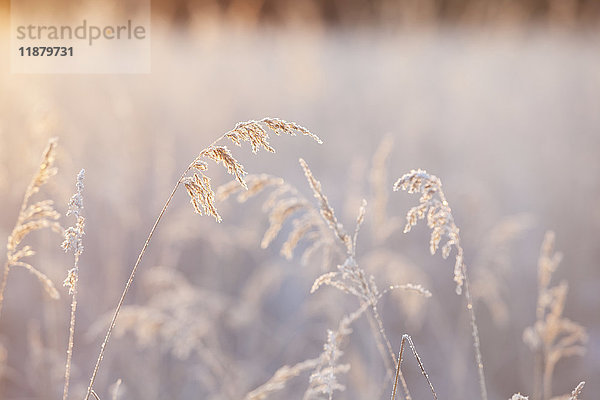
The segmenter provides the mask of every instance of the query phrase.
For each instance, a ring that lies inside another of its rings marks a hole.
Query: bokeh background
[[[564,315],[588,328],[587,354],[558,362],[552,393],[565,394],[585,379],[584,399],[600,394],[600,245],[600,3],[590,0],[470,1],[466,0],[362,1],[183,1],[152,1],[152,73],[135,75],[10,75],[7,56],[0,58],[0,239],[11,233],[25,189],[49,137],[59,137],[59,173],[43,192],[64,213],[79,168],[86,168],[85,211],[87,221],[75,344],[72,397],[82,397],[110,314],[147,233],[178,177],[198,151],[239,122],[271,115],[300,123],[324,139],[321,146],[305,138],[272,138],[278,154],[253,156],[247,148],[233,150],[250,172],[279,175],[313,199],[297,160],[303,156],[319,179],[341,221],[352,230],[361,198],[369,200],[366,223],[358,240],[358,263],[383,286],[420,281],[434,296],[423,301],[411,294],[397,293],[382,300],[380,309],[391,343],[398,349],[403,332],[412,336],[441,399],[475,398],[478,391],[464,298],[454,295],[451,261],[428,253],[429,231],[422,225],[406,236],[400,228],[382,236],[383,228],[403,225],[405,213],[418,198],[390,190],[396,178],[413,168],[423,168],[440,177],[461,232],[466,258],[474,279],[498,288],[498,299],[478,298],[476,305],[490,399],[507,399],[514,393],[532,394],[533,355],[522,339],[523,330],[534,323],[537,292],[536,264],[545,230],[556,231],[556,247],[565,255],[553,282],[568,281],[569,291]],[[194,215],[183,190],[176,198],[146,255],[95,387],[101,398],[110,398],[110,385],[122,378],[120,399],[238,399],[268,379],[280,366],[319,356],[328,330],[358,306],[356,299],[327,287],[310,296],[313,279],[336,265],[301,264],[299,255],[289,262],[279,255],[279,248],[292,226],[288,223],[272,247],[262,250],[259,242],[268,225],[268,215],[261,210],[265,195],[243,204],[228,201],[218,204],[224,223]],[[12,270],[0,324],[0,399],[60,399],[70,307],[66,287],[58,301],[50,300],[26,270]],[[390,398],[391,389],[367,322],[360,320],[345,345],[343,361],[351,364],[350,372],[339,377],[347,389],[334,397],[342,399]],[[65,277],[72,259],[59,248],[62,239],[48,230],[30,238],[38,251],[33,263],[59,284]],[[427,387],[411,357],[403,367],[415,399],[428,397]],[[135,2],[103,3],[86,7],[86,12],[135,13]],[[309,382],[305,373],[271,398],[301,398]],[[8,48],[9,3],[2,1],[2,53]],[[81,19],[78,9],[70,2],[53,1],[57,9]],[[378,181],[385,182],[386,207],[377,206]],[[214,185],[231,179],[211,165]],[[171,334],[161,334],[158,326],[169,325]]]

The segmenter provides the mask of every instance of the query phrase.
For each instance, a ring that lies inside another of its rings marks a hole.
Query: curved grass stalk
[[[243,167],[231,154],[226,146],[217,146],[218,143],[227,138],[239,146],[243,142],[250,142],[254,154],[261,148],[269,152],[276,152],[269,144],[267,131],[263,127],[263,125],[278,135],[284,133],[294,136],[299,133],[310,137],[319,143],[322,143],[320,139],[305,128],[295,123],[267,117],[257,121],[252,120],[246,122],[238,123],[234,129],[225,133],[204,149],[200,153],[188,166],[181,175],[162,208],[150,231],[133,267],[114,312],[90,379],[85,399],[89,399],[90,395],[95,395],[93,388],[104,355],[126,296],[132,284],[139,266],[153,236],[180,185],[184,184],[191,198],[191,202],[196,212],[202,215],[211,215],[220,223],[221,219],[214,204],[215,194],[210,186],[210,179],[203,173],[209,168],[205,160],[211,160],[224,166],[230,174],[234,175],[239,184],[247,188],[244,178],[246,172]],[[192,177],[188,176],[191,171],[195,171]]]
[[[465,297],[470,320],[481,399],[488,400],[478,329],[466,266],[464,262],[464,252],[460,242],[459,228],[455,224],[451,209],[443,191],[441,180],[437,177],[419,169],[413,170],[399,178],[394,185],[394,191],[405,190],[409,193],[420,193],[419,205],[410,209],[407,214],[407,223],[404,229],[405,233],[409,232],[413,226],[417,224],[418,220],[427,217],[428,227],[432,229],[430,240],[430,251],[432,255],[439,249],[441,240],[445,236],[446,242],[441,249],[442,255],[445,260],[454,248],[456,252],[454,271],[454,280],[456,284],[456,294],[461,295],[464,286]]]

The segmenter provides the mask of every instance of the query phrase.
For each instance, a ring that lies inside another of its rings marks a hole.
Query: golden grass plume
[[[9,271],[11,267],[23,267],[33,274],[40,282],[50,297],[54,299],[59,298],[59,294],[54,284],[45,274],[23,259],[34,255],[35,251],[28,245],[22,245],[23,241],[32,233],[45,228],[49,228],[58,233],[62,233],[62,228],[58,221],[60,215],[54,208],[53,200],[42,200],[30,204],[31,199],[49,179],[58,172],[54,165],[56,154],[57,138],[49,139],[48,145],[43,153],[39,168],[26,189],[15,226],[8,238],[6,260],[0,285],[0,316],[2,308]]]
[[[101,346],[97,360],[91,375],[85,399],[86,400],[94,393],[93,386],[108,343],[127,294],[131,286],[138,268],[155,231],[162,219],[180,185],[183,184],[186,188],[195,212],[201,215],[212,215],[219,223],[222,219],[215,206],[215,193],[210,186],[210,179],[206,174],[208,167],[207,159],[222,164],[230,174],[234,175],[235,179],[242,187],[248,188],[244,178],[246,172],[243,167],[232,155],[227,147],[218,144],[225,139],[230,139],[234,144],[239,145],[243,142],[250,142],[253,152],[256,153],[261,147],[270,152],[274,151],[268,141],[268,135],[265,126],[277,135],[286,134],[293,136],[299,134],[308,136],[319,143],[323,141],[307,129],[293,122],[287,122],[277,118],[266,117],[258,121],[254,120],[238,123],[235,128],[225,133],[204,149],[200,151],[199,155],[188,165],[175,185],[154,223],[131,271],[120,298],[116,306],[104,340]]]
[[[432,230],[429,244],[431,255],[435,254],[443,237],[446,241],[442,247],[442,257],[446,259],[454,247],[456,251],[454,271],[454,281],[456,285],[456,293],[460,296],[464,284],[465,290],[465,295],[470,321],[481,399],[488,400],[478,329],[466,266],[464,262],[464,251],[460,242],[459,228],[455,224],[451,209],[442,188],[442,182],[437,176],[428,174],[424,169],[412,170],[397,180],[393,187],[393,191],[404,190],[410,193],[420,193],[419,205],[412,207],[407,214],[407,222],[404,230],[406,234],[421,219],[427,218],[427,225]]]
[[[588,337],[585,328],[581,325],[563,316],[568,288],[567,282],[563,281],[555,286],[550,286],[552,276],[562,259],[562,254],[555,251],[555,233],[550,231],[545,234],[538,261],[538,297],[536,311],[536,320],[533,326],[526,328],[523,334],[523,340],[535,354],[534,373],[534,400],[540,399],[547,400],[552,398],[552,380],[555,367],[558,361],[566,357],[577,355],[583,355]],[[573,395],[576,399],[583,386],[577,391]]]

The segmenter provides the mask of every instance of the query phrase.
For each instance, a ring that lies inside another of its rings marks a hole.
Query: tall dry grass
[[[367,200],[361,200],[352,231],[346,229],[326,194],[323,186],[303,158],[300,164],[314,200],[305,197],[301,191],[282,178],[266,175],[247,175],[245,169],[223,142],[229,140],[237,146],[247,141],[255,154],[261,149],[272,152],[268,133],[308,136],[320,143],[320,139],[302,126],[273,118],[239,123],[200,152],[181,174],[149,232],[113,312],[107,319],[98,319],[103,328],[108,326],[86,390],[85,399],[100,398],[95,389],[96,380],[113,332],[119,327],[123,333],[132,332],[152,347],[169,340],[170,351],[183,359],[195,353],[217,379],[213,386],[219,398],[267,399],[295,384],[293,380],[303,374],[309,375],[302,395],[304,399],[332,399],[347,389],[348,374],[357,364],[345,356],[351,340],[360,347],[368,345],[365,337],[353,334],[363,319],[368,326],[369,338],[379,354],[384,373],[380,382],[380,397],[391,393],[391,398],[413,399],[402,361],[406,345],[410,348],[426,387],[434,399],[438,398],[432,374],[428,373],[410,334],[402,333],[397,357],[388,327],[394,322],[384,318],[380,308],[387,295],[393,292],[429,298],[433,295],[421,282],[382,280],[369,264],[371,257],[362,257],[357,251],[361,229],[371,215]],[[262,205],[270,222],[259,245],[264,249],[273,246],[279,236],[289,231],[279,251],[288,260],[300,249],[302,262],[310,265],[321,252],[320,269],[310,268],[311,280],[310,295],[316,295],[328,287],[347,297],[353,311],[341,313],[335,324],[322,332],[322,349],[305,360],[281,367],[263,383],[249,390],[225,384],[235,381],[234,373],[228,370],[227,359],[207,332],[205,321],[189,322],[196,306],[205,309],[207,320],[226,318],[231,304],[241,306],[225,295],[201,290],[171,268],[152,268],[146,274],[153,287],[152,293],[157,299],[146,306],[125,305],[125,300],[151,241],[181,184],[185,187],[195,212],[223,221],[216,204],[235,194],[241,203],[270,191]],[[85,221],[83,214],[83,170],[77,175],[76,192],[71,198],[67,215],[75,218],[75,225],[64,230],[58,222],[59,216],[49,199],[30,204],[31,197],[57,172],[53,165],[57,142],[51,141],[44,153],[39,170],[26,190],[15,227],[9,238],[0,298],[1,308],[9,270],[15,266],[25,267],[39,279],[52,297],[58,297],[58,291],[47,276],[21,259],[34,254],[33,249],[21,242],[32,232],[48,227],[64,234],[63,250],[73,252],[74,262],[64,282],[72,296],[63,388],[63,400],[68,400],[74,345],[80,258],[82,253]],[[566,357],[583,354],[587,337],[585,327],[563,316],[567,292],[566,282],[551,287],[552,276],[561,261],[561,255],[554,252],[554,233],[547,233],[538,260],[538,294],[535,324],[523,332],[523,340],[534,352],[534,381],[531,388],[535,400],[580,399],[585,383],[579,383],[571,393],[553,397],[552,381],[557,362]],[[408,210],[404,232],[408,232],[423,218],[430,229],[429,248],[432,255],[440,249],[444,259],[455,253],[453,277],[457,295],[464,294],[475,356],[478,386],[482,400],[488,399],[479,329],[476,317],[476,297],[472,294],[460,232],[439,178],[422,170],[413,170],[396,181],[392,188],[420,194],[419,204]],[[382,189],[388,138],[377,152],[370,182],[375,187],[373,220],[376,226],[385,224],[372,242],[376,253],[382,241],[391,238],[397,221],[386,216],[387,192]],[[210,161],[222,165],[234,181],[213,190],[208,173]],[[111,390],[113,400],[118,397],[122,381],[118,379]],[[529,397],[516,393],[511,400],[521,400]],[[427,359],[427,366],[435,365],[436,360]],[[406,330],[405,320],[400,320],[400,326]]]
[[[0,284],[0,315],[1,317],[4,296],[10,269],[14,267],[23,267],[37,278],[51,298],[58,298],[59,294],[53,282],[41,271],[22,259],[33,256],[35,252],[31,246],[22,243],[30,234],[45,228],[49,228],[60,234],[64,231],[58,221],[60,215],[54,208],[53,200],[44,200],[31,203],[31,199],[49,179],[57,173],[54,163],[56,155],[57,139],[51,139],[43,153],[41,162],[38,170],[27,187],[21,205],[16,223],[8,239],[6,257],[3,270],[2,280]]]
[[[420,193],[419,205],[414,207],[409,210],[406,217],[407,222],[403,232],[408,233],[419,219],[427,218],[427,225],[432,231],[429,243],[430,251],[432,255],[436,253],[442,239],[446,240],[441,250],[443,259],[447,259],[454,247],[455,253],[454,278],[456,285],[456,293],[460,296],[464,284],[465,291],[466,307],[469,314],[480,390],[481,400],[488,400],[478,327],[464,257],[464,251],[460,242],[459,228],[455,224],[451,209],[442,188],[441,180],[434,175],[427,174],[424,170],[413,170],[399,178],[394,185],[394,191],[405,190],[411,193]]]
[[[77,176],[76,185],[77,192],[70,198],[67,216],[71,215],[75,217],[76,221],[75,225],[70,227],[65,230],[65,239],[61,246],[67,252],[72,252],[74,255],[74,262],[73,267],[67,272],[67,277],[63,283],[64,286],[68,287],[71,298],[71,310],[69,328],[69,336],[67,348],[67,357],[65,369],[63,396],[63,400],[67,400],[70,380],[72,358],[73,352],[77,303],[77,296],[79,276],[79,261],[80,257],[83,252],[83,237],[85,233],[85,219],[83,215],[83,194],[85,170],[82,169]]]
[[[162,219],[180,185],[183,184],[186,188],[195,212],[201,215],[212,215],[218,223],[222,220],[215,206],[215,194],[210,185],[210,179],[205,173],[208,168],[207,160],[211,160],[218,164],[222,164],[229,174],[233,175],[238,183],[243,187],[247,187],[244,177],[247,173],[244,168],[232,155],[226,146],[218,145],[221,141],[228,139],[238,146],[243,142],[249,142],[255,155],[262,148],[270,153],[275,151],[269,144],[269,136],[263,125],[278,135],[285,134],[292,136],[299,134],[308,136],[321,144],[321,140],[307,129],[295,123],[267,117],[257,121],[239,122],[234,129],[227,132],[201,151],[197,157],[191,162],[181,175],[166,201],[153,225],[132,269],[116,307],[92,373],[85,398],[87,400],[94,393],[93,388],[99,368],[124,301],[133,281],[138,268],[155,231]]]
[[[526,328],[523,334],[523,339],[535,355],[533,391],[533,399],[544,399],[565,398],[569,395],[552,397],[552,379],[557,362],[563,358],[585,353],[585,345],[588,339],[585,327],[563,316],[568,288],[567,282],[563,281],[555,286],[550,286],[553,275],[562,259],[562,254],[554,251],[555,241],[555,233],[550,231],[546,233],[541,248],[538,263],[538,297],[536,309],[536,320],[533,326]],[[571,397],[576,398],[583,387],[583,381],[574,392]]]

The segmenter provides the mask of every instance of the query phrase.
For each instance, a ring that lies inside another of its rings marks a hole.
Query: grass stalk
[[[204,173],[208,167],[204,160],[208,159],[223,165],[231,175],[235,176],[240,185],[247,189],[244,179],[246,172],[225,146],[215,146],[222,140],[227,138],[237,145],[241,145],[241,141],[251,143],[253,154],[262,148],[269,152],[276,152],[269,144],[267,131],[261,126],[264,125],[279,136],[283,132],[293,137],[299,133],[312,138],[319,143],[322,143],[320,139],[305,128],[295,123],[267,117],[257,121],[250,121],[238,123],[234,129],[227,132],[218,138],[205,148],[200,153],[188,166],[177,181],[154,223],[131,271],[113,315],[91,376],[85,399],[89,400],[90,395],[94,394],[93,388],[98,371],[126,296],[133,282],[138,268],[155,232],[179,187],[183,183],[188,191],[195,211],[201,215],[212,215],[219,223],[221,219],[214,204],[214,198],[215,194],[210,187],[210,179]],[[193,170],[195,170],[193,177],[186,176]]]
[[[155,232],[182,181],[191,168],[190,164],[181,176],[174,187],[162,208],[149,233],[143,246],[131,271],[118,303],[112,316],[111,321],[103,342],[100,348],[99,354],[91,376],[85,399],[88,400],[93,391],[93,387],[96,379],[99,368],[104,356],[106,348],[109,342],[112,333],[116,324],[116,321],[128,292],[133,282],[135,275],[144,255]]]
[[[413,342],[410,336],[405,333],[402,338],[397,364],[396,371],[391,400],[395,400],[398,384],[398,379],[401,374],[401,365],[405,342],[408,342],[410,347],[423,375],[428,383],[434,399],[437,400],[437,395],[433,386],[424,367],[420,357],[417,352]]]

